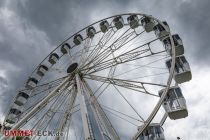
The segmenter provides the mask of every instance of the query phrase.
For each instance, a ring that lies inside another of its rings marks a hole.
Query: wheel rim
[[[121,16],[125,19],[129,16],[135,13],[131,13],[127,14],[123,14],[114,16],[101,20],[90,25],[76,33],[67,39],[63,42],[46,57],[40,64],[41,65],[48,63],[48,58],[54,53],[60,51],[61,46],[66,43],[69,43],[71,47],[70,51],[68,58],[64,59],[65,55],[59,52],[59,58],[58,60],[60,64],[56,63],[55,65],[48,65],[49,71],[54,70],[48,74],[43,78],[42,77],[39,79],[39,83],[37,87],[31,90],[27,90],[31,95],[30,99],[34,98],[43,97],[43,95],[38,96],[38,91],[35,90],[41,87],[47,88],[45,93],[50,91],[56,88],[61,81],[68,76],[65,72],[69,65],[78,63],[78,70],[71,70],[72,76],[77,74],[81,77],[82,81],[84,77],[87,81],[87,79],[91,79],[97,81],[102,81],[105,83],[112,84],[116,90],[115,92],[121,92],[116,86],[124,87],[119,84],[124,84],[130,88],[128,84],[138,82],[142,85],[136,88],[146,88],[143,86],[148,84],[154,86],[165,87],[166,89],[159,100],[154,107],[147,119],[139,118],[144,121],[142,129],[137,132],[132,139],[136,139],[150,123],[153,119],[157,113],[165,97],[170,86],[172,81],[175,64],[175,54],[174,43],[172,40],[171,34],[169,32],[169,36],[172,43],[172,64],[170,72],[164,80],[164,84],[149,82],[151,81],[141,81],[129,80],[137,78],[137,75],[132,74],[135,78],[130,77],[129,79],[121,76],[126,74],[126,71],[116,74],[116,70],[120,64],[127,63],[135,60],[138,64],[138,60],[146,58],[148,63],[154,64],[158,59],[162,58],[162,62],[166,59],[160,55],[153,62],[151,57],[157,54],[165,52],[164,50],[157,52],[153,52],[153,46],[148,46],[159,40],[156,38],[149,40],[151,41],[146,41],[142,44],[138,43],[138,40],[144,32],[140,30],[141,31],[135,31],[129,27],[128,23],[125,23],[125,26],[119,30],[115,29],[112,22],[114,17]],[[111,25],[109,30],[105,33],[100,32],[96,28],[96,34],[92,39],[85,37],[81,44],[77,46],[73,44],[73,39],[76,34],[83,34],[84,37],[85,31],[89,27],[96,27],[100,22],[106,20],[108,20]],[[127,44],[126,45],[118,46],[119,37],[125,37],[126,39],[120,41]],[[104,72],[108,76],[101,76],[99,71],[104,71],[102,70],[106,68],[109,72]],[[31,73],[30,77],[35,77],[38,67]],[[154,71],[155,67],[152,68],[153,65],[149,65],[150,67],[150,73],[154,73]],[[150,18],[154,19],[157,23],[163,23],[160,21],[150,16]],[[50,82],[49,77],[54,77],[55,81]],[[146,14],[134,14],[138,15],[139,19]],[[99,42],[106,42],[102,47]],[[144,64],[139,66],[141,69],[144,65],[148,67],[148,65]],[[144,55],[141,57],[136,57],[137,53],[139,55]],[[126,43],[130,39],[134,42]],[[73,85],[75,81],[68,82]],[[128,49],[129,43],[131,44],[131,48]],[[138,45],[143,48],[138,50]],[[100,53],[98,55],[94,56],[96,52]],[[139,117],[140,116],[135,109],[133,108]],[[144,89],[147,95],[149,92]],[[121,48],[116,50],[116,46]],[[59,75],[57,70],[61,70]],[[65,94],[64,98],[69,95]],[[59,97],[60,96],[55,96],[55,99]],[[137,42],[136,45],[134,45],[135,41]],[[147,54],[149,51],[151,55]],[[56,71],[57,74],[52,73]],[[145,77],[141,76],[139,78],[143,78]],[[98,76],[93,74],[97,73]],[[151,60],[148,60],[149,56]],[[117,85],[116,82],[120,82]],[[141,41],[144,42],[143,38]],[[132,71],[132,69],[127,69],[130,70]],[[149,38],[145,38],[145,40]],[[109,73],[114,72],[111,74]],[[120,76],[122,77],[118,78]]]

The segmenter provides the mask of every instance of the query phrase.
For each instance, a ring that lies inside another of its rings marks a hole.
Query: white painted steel
[[[76,74],[77,91],[77,92],[80,104],[80,107],[82,119],[83,128],[85,137],[85,140],[92,140],[91,132],[90,128],[91,130],[91,128],[88,123],[89,121],[86,104],[85,103],[85,99],[83,93],[82,95],[81,84],[80,85],[81,81],[78,74]]]

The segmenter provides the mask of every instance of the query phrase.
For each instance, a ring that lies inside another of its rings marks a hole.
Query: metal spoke
[[[20,118],[19,122],[14,125],[12,129],[17,129],[29,119],[34,113],[38,111],[40,107],[44,105],[50,98],[56,95],[55,93],[56,93],[58,89],[65,85],[66,83],[69,79],[69,77],[65,79],[56,89],[47,96],[39,103],[31,110],[21,119]],[[5,140],[6,137],[3,137],[2,140]]]
[[[103,54],[99,54],[97,58],[96,56],[96,58],[92,60],[92,62],[98,64],[102,61],[107,57],[110,55],[113,55],[114,57],[114,53],[115,51],[120,49],[120,48],[128,43],[137,37],[138,36],[135,36],[129,40],[128,39],[133,35],[135,35],[135,32],[132,32],[130,33],[124,37],[119,39],[118,41],[113,43],[113,44],[108,47],[107,51],[105,50],[101,53]]]
[[[48,126],[52,120],[56,113],[56,109],[57,111],[58,109],[59,108],[66,102],[68,98],[67,99],[68,94],[64,94],[66,95],[57,96],[60,97],[61,101],[60,102],[58,97],[51,106],[46,112],[47,113],[44,113],[40,120],[35,124],[33,129],[38,130],[45,130]]]
[[[79,64],[81,64],[81,66],[84,62],[87,54],[91,45],[92,41],[92,40],[93,39],[89,38],[85,40],[84,49],[82,51]]]
[[[143,49],[141,48],[149,45],[147,44],[151,44],[150,43],[155,41],[158,39],[155,39],[151,41],[151,42],[143,44],[144,45],[140,45],[140,46],[135,48],[120,55],[111,59],[109,59],[102,62],[104,63],[100,63],[96,65],[96,64],[93,66],[91,66],[87,68],[82,69],[82,71],[88,70],[89,71],[93,70],[91,71],[93,72],[88,72],[91,73],[96,72],[102,70],[103,70],[110,67],[111,66],[120,64],[133,61],[134,60],[135,60],[147,57],[152,56],[166,52],[165,51],[165,50],[163,51],[153,52],[149,49]]]
[[[66,88],[63,88],[62,91],[59,92],[56,98],[53,98],[55,99],[50,102],[52,102],[49,108],[48,107],[44,114],[43,115],[40,120],[37,121],[36,125],[34,125],[34,128],[37,127],[35,128],[40,130],[40,124],[42,127],[45,123],[46,124],[44,128],[43,129],[47,128],[47,127],[51,120],[55,115],[58,109],[59,109],[68,101],[67,99],[69,98],[69,94],[70,93],[66,92]],[[49,102],[48,102],[42,107],[46,107],[46,106],[51,103]],[[31,120],[34,117],[30,117]],[[32,115],[34,116],[37,114]]]
[[[140,69],[144,67],[158,69],[162,69],[166,70],[166,68],[163,68],[150,66],[148,65],[153,64],[157,62],[166,58],[167,58],[169,57],[165,57],[160,59],[159,59],[148,63],[143,65],[139,65],[129,64],[124,64],[127,65],[138,66],[136,68],[126,71],[122,73],[118,74],[113,77],[116,77],[121,76],[135,70]]]
[[[144,123],[143,122],[143,121],[135,118],[126,114],[114,109],[101,104],[103,107],[104,108],[109,109],[107,110],[113,111],[127,117],[136,121]]]
[[[107,84],[105,88],[98,94],[96,98],[98,99],[105,91],[109,86],[111,84]]]
[[[77,92],[72,91],[72,95],[71,93],[72,96],[70,98],[70,102],[67,104],[68,105],[63,108],[67,110],[63,113],[65,114],[63,115],[58,128],[58,132],[63,132],[65,126],[67,122],[67,120],[71,114],[72,109],[76,99],[77,94],[75,93]],[[56,140],[59,140],[59,137],[56,137]]]
[[[127,103],[133,110],[144,123],[145,121],[143,118],[137,111],[130,103],[120,91],[114,84],[113,86],[121,96],[122,98],[123,96],[123,98]]]
[[[121,48],[125,45],[127,44],[136,38],[138,37],[136,36],[134,36],[134,37],[129,40],[128,41],[129,38],[126,39],[121,42],[121,44],[116,44],[118,45],[113,44],[115,45],[109,47],[109,50],[111,51],[107,51],[107,53],[103,55],[99,56],[102,57],[96,62],[92,61],[95,63],[97,64],[95,65],[101,64],[99,63],[104,62],[102,61],[106,59],[105,58],[109,57],[111,54],[113,58],[115,57],[114,52],[115,52]],[[135,32],[132,32],[133,34],[130,35],[134,35],[134,33]]]
[[[122,36],[123,38],[124,36],[130,29],[131,28],[128,29],[120,36],[107,48],[100,53],[98,53],[98,55],[91,60],[88,64],[83,67],[85,67],[91,63],[95,63],[93,62],[95,61],[99,58],[101,60],[103,56],[104,59],[103,55],[106,55],[111,49],[112,51],[112,48],[115,44],[117,42],[120,40],[121,40]],[[103,46],[105,45],[107,44],[103,44]],[[99,56],[101,57],[98,57]]]
[[[135,126],[139,126],[135,124],[128,120],[124,118],[119,115],[112,112],[107,109],[104,109],[104,110],[113,115],[131,124]]]
[[[44,97],[37,99],[37,101],[28,107],[25,111],[26,112],[33,108],[34,106],[35,105],[39,103],[42,99]],[[71,86],[72,84],[73,83],[68,83],[68,86]],[[62,90],[58,91],[61,93],[65,91],[65,90],[60,91]],[[32,97],[28,100],[34,100]],[[46,97],[48,95],[43,96]],[[33,97],[35,97],[34,95]]]
[[[160,73],[157,73],[149,75],[142,76],[129,79],[127,80],[134,80],[148,77],[157,76],[162,75],[169,74],[169,72],[164,72]]]
[[[118,86],[126,88],[135,89],[140,91],[138,92],[140,92],[154,96],[159,97],[158,95],[150,93],[147,91],[143,91],[141,90],[145,90],[144,85],[150,85],[155,86],[166,87],[166,85],[154,83],[144,82],[131,80],[111,78],[104,77],[100,76],[92,75],[87,75],[83,77],[89,79],[90,79],[103,82]],[[138,85],[139,84],[141,85]]]
[[[93,50],[92,50],[86,58],[86,62],[83,64],[86,65],[84,64],[88,65],[86,63],[91,59],[95,58],[98,54],[100,51],[101,53],[102,48],[103,50],[105,46],[108,42],[114,35],[116,32],[113,32],[113,30],[109,30],[107,33],[103,34],[103,35],[98,42],[95,48],[97,49]]]

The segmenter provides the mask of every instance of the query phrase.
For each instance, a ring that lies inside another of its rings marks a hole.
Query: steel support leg
[[[84,82],[87,89],[89,93],[89,95],[90,101],[93,106],[95,110],[96,114],[98,114],[98,116],[103,125],[106,130],[104,130],[104,132],[108,131],[109,134],[105,134],[109,136],[109,138],[113,139],[114,140],[120,140],[120,139],[116,131],[109,120],[102,108],[98,102],[96,98],[93,94],[92,90],[91,89],[85,80],[82,81]]]
[[[80,78],[78,74],[76,74],[76,78],[77,88],[78,97],[80,104],[80,108],[82,119],[83,127],[85,138],[85,140],[92,140],[91,131],[90,127],[89,126],[89,121],[88,117],[87,108],[85,103],[85,99],[83,94],[82,93],[81,86],[81,82]]]

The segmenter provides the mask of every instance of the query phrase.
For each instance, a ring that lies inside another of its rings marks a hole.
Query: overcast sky
[[[183,84],[183,92],[187,101],[189,112],[189,117],[178,121],[167,120],[164,127],[166,137],[170,140],[172,140],[179,136],[184,140],[206,140],[210,138],[210,93],[209,95],[210,88],[209,84],[210,74],[210,54],[209,38],[210,36],[210,20],[209,16],[210,10],[210,1],[208,0],[152,0],[104,0],[51,0],[1,0],[0,3],[0,98],[0,116],[2,122],[2,114],[5,112],[6,106],[12,101],[10,100],[14,95],[20,86],[21,87],[30,73],[41,60],[57,45],[67,36],[94,22],[103,18],[117,14],[130,12],[150,14],[162,20],[166,20],[170,26],[172,32],[179,33],[184,43],[185,51],[185,55],[191,65],[193,80],[187,83]]]

